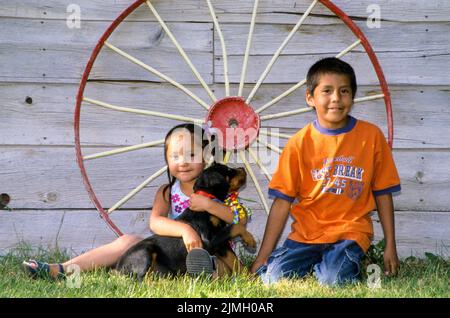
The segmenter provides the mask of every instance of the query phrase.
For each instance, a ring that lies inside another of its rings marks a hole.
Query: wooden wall
[[[35,246],[58,246],[78,253],[112,240],[114,235],[99,217],[84,188],[75,159],[73,124],[76,92],[88,58],[98,39],[110,23],[133,1],[129,0],[75,1],[81,9],[81,28],[69,28],[66,23],[68,7],[73,1],[0,0],[0,192],[10,194],[12,212],[0,211],[0,253],[5,252],[23,240]],[[395,123],[394,155],[402,182],[402,195],[395,197],[397,237],[400,254],[422,256],[425,251],[448,256],[450,246],[450,41],[450,2],[442,0],[392,1],[384,0],[335,1],[356,22],[369,39],[380,61],[391,90]],[[176,89],[105,48],[101,52],[90,77],[85,96],[119,105],[202,118],[206,115],[204,109]],[[349,30],[322,5],[318,5],[288,46],[254,99],[253,106],[259,107],[303,78],[308,67],[318,58],[336,54],[356,40]],[[221,47],[204,0],[154,0],[154,5],[217,96],[223,98],[223,65]],[[146,6],[141,6],[118,28],[109,41],[175,79],[209,102],[208,97]],[[175,121],[111,111],[83,103],[81,118],[81,138],[84,154],[160,139]],[[155,147],[135,152],[86,162],[88,174],[101,203],[109,207],[163,165],[162,148]],[[309,4],[310,0],[261,0],[245,88],[247,94],[278,47]],[[214,0],[215,5],[227,45],[232,93],[236,93],[253,4],[251,0]],[[155,189],[166,180],[161,176],[111,217],[124,232],[148,235],[147,222]],[[377,79],[361,46],[343,58],[356,68],[359,85],[358,98],[379,92]],[[386,131],[384,104],[379,100],[356,105],[353,116],[374,122]],[[313,113],[267,122],[267,127],[277,127],[290,134],[315,117]],[[301,89],[264,113],[269,114],[305,106],[304,91]],[[255,214],[250,228],[261,240],[267,215],[259,203],[249,203]],[[368,28],[368,5],[377,4],[381,10],[380,28]],[[250,183],[242,196],[257,199],[255,189]],[[258,177],[265,191],[268,183],[258,171]],[[383,235],[376,221],[376,239]]]

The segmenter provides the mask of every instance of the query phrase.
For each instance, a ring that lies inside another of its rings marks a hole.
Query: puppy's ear
[[[207,190],[211,189],[211,190],[222,184],[226,182],[225,178],[219,173],[215,171],[209,169],[204,171],[203,172],[197,179],[194,185],[194,191],[201,190]]]

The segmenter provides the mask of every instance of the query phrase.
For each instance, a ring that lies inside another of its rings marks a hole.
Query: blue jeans
[[[261,278],[265,284],[275,283],[282,278],[300,278],[314,271],[314,274],[320,283],[324,285],[336,285],[349,282],[354,282],[359,281],[361,272],[361,259],[364,254],[363,250],[359,247],[355,241],[349,240],[342,240],[335,243],[319,244],[306,244],[287,239],[281,247],[274,250],[268,260],[267,264],[260,267],[256,272]]]

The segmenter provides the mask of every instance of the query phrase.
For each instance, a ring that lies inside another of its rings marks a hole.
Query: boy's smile
[[[347,75],[331,73],[325,73],[320,76],[319,82],[312,95],[311,92],[307,91],[306,96],[306,101],[309,106],[315,107],[319,124],[326,129],[337,129],[345,127],[347,123],[348,115],[350,113],[353,103],[353,99],[352,90],[350,84],[350,80]]]

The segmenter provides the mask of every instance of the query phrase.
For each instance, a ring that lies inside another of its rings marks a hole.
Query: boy
[[[392,193],[400,190],[400,182],[390,149],[382,132],[374,125],[349,116],[357,88],[355,73],[350,65],[336,58],[325,58],[314,64],[308,72],[306,98],[308,105],[316,109],[317,119],[296,133],[288,142],[279,160],[278,166],[269,185],[269,195],[274,199],[268,219],[261,248],[250,271],[258,273],[265,283],[272,283],[284,277],[303,277],[312,270],[321,284],[332,285],[356,281],[360,278],[360,260],[369,247],[374,233],[369,213],[377,207],[386,243],[384,254],[385,274],[394,276],[400,266],[396,250]],[[273,251],[286,222],[289,211],[294,219],[292,230],[283,246]]]

